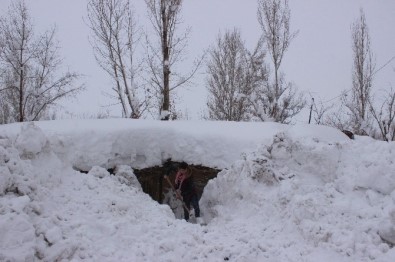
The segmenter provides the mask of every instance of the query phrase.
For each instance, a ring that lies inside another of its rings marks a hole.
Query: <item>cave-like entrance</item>
[[[134,172],[142,187],[143,191],[151,196],[155,200],[162,204],[164,203],[168,203],[165,199],[167,194],[172,191],[171,187],[168,185],[167,181],[163,178],[165,174],[168,174],[171,182],[174,183],[176,172],[177,172],[178,162],[167,161],[165,165],[152,167],[143,169],[134,169]],[[207,167],[200,165],[189,165],[192,171],[194,181],[198,196],[200,200],[204,187],[206,186],[209,180],[215,178],[220,171],[220,170]]]

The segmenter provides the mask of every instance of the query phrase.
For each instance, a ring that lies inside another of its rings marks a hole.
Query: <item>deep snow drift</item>
[[[337,130],[328,127],[300,125],[292,126],[269,123],[195,122],[167,122],[118,119],[114,120],[54,121],[0,126],[0,261],[81,261],[331,261],[395,261],[395,252],[391,242],[395,242],[395,143],[382,142],[359,136],[354,142]],[[132,169],[159,165],[170,156],[174,160],[224,169],[219,175],[206,186],[200,204],[207,227],[176,220],[168,205],[159,205],[143,192]],[[116,175],[110,175],[105,168],[116,167]],[[87,170],[87,175],[73,169]]]

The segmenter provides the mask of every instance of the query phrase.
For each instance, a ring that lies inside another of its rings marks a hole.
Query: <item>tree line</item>
[[[186,58],[190,28],[181,29],[182,0],[145,0],[146,8],[151,27],[150,33],[143,31],[137,21],[135,11],[131,0],[88,0],[86,23],[90,29],[90,41],[98,64],[113,82],[106,94],[120,105],[122,116],[126,118],[143,118],[153,115],[162,120],[183,118],[177,109],[176,90],[189,85],[199,68],[205,68],[206,77],[205,86],[208,91],[206,119],[230,121],[272,121],[289,124],[308,104],[306,94],[298,90],[293,82],[288,80],[281,66],[286,53],[299,31],[291,31],[291,11],[287,0],[257,0],[256,18],[260,26],[259,39],[252,50],[247,49],[240,30],[233,28],[218,34],[216,41],[202,56],[197,57],[187,73],[181,73],[179,67]],[[59,101],[67,97],[76,97],[85,87],[80,82],[80,74],[71,71],[61,72],[62,60],[59,54],[59,45],[55,26],[41,34],[36,32],[25,0],[11,2],[8,12],[0,20],[0,124],[54,118],[53,113]],[[326,101],[318,103],[313,97],[310,106],[310,123],[330,125],[343,130],[350,130],[359,135],[367,135],[387,141],[395,141],[395,90],[388,90],[382,101],[373,95],[373,79],[377,72],[365,15],[362,9],[352,26],[351,33],[353,57],[352,86],[341,95],[339,102]],[[145,51],[140,51],[142,45]]]

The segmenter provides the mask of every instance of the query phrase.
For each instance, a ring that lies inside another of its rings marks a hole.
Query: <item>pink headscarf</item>
[[[180,185],[180,188],[182,183],[185,180],[186,176],[186,174],[184,172],[180,171],[178,171],[176,175],[175,182],[175,183]]]

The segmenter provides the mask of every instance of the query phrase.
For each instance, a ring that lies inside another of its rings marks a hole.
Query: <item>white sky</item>
[[[358,16],[360,7],[364,9],[369,27],[373,50],[377,59],[377,69],[383,65],[395,55],[395,1],[391,0],[331,0],[290,0],[291,14],[291,29],[300,31],[298,36],[291,45],[282,65],[287,79],[294,82],[300,89],[313,94],[316,98],[320,97],[325,101],[339,95],[341,91],[351,86],[351,69],[352,63],[350,26]],[[111,83],[107,76],[96,64],[88,38],[89,31],[83,19],[86,13],[86,0],[26,0],[38,29],[42,30],[56,24],[58,28],[58,36],[66,66],[85,75],[87,91],[79,96],[78,101],[64,102],[68,111],[78,114],[92,115],[103,110],[101,106],[109,103],[101,92],[108,90]],[[256,15],[257,0],[184,0],[183,17],[186,26],[192,26],[188,49],[190,57],[181,67],[190,68],[193,59],[214,43],[219,31],[236,27],[240,29],[248,47],[252,48],[260,35],[260,30]],[[207,95],[205,89],[204,74],[205,68],[203,67],[195,79],[195,87],[179,92],[183,101],[180,104],[179,109],[188,111],[190,118],[197,119],[205,105]],[[375,76],[374,82],[376,91],[395,85],[395,59]],[[133,2],[137,9],[138,21],[142,27],[147,27],[144,0],[137,0]],[[0,13],[3,14],[11,0],[0,0]],[[120,111],[112,106],[111,111],[112,115],[119,115]]]

